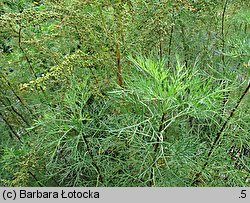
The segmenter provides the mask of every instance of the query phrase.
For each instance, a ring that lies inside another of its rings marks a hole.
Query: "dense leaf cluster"
[[[154,0],[150,1],[132,0],[62,0],[58,1],[50,0],[39,1],[27,0],[2,0],[0,4],[0,186],[245,186],[249,186],[250,159],[249,144],[250,134],[249,115],[250,25],[249,1],[209,0]]]

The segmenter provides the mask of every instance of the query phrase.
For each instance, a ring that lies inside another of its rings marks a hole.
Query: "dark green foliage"
[[[249,186],[250,158],[249,98],[250,42],[249,1],[175,0],[148,1],[130,0],[125,1],[87,0],[83,1],[73,0],[17,1],[0,1],[0,170],[0,186],[7,186],[244,186]]]

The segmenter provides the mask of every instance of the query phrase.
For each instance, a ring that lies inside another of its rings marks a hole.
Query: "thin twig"
[[[168,56],[167,67],[169,70],[170,64],[171,49],[172,41],[174,28],[174,24],[172,24],[171,29],[169,42],[168,51]]]
[[[92,163],[98,174],[100,179],[100,182],[103,182],[103,178],[100,171],[101,171],[96,162],[93,154],[91,150],[88,142],[85,136],[82,134],[82,137],[86,145],[87,150],[92,160]]]
[[[222,46],[221,61],[222,59],[223,68],[222,70],[224,73],[226,64],[225,61],[225,53],[224,55],[225,49],[225,33],[224,35],[225,29],[224,25],[225,23],[225,15],[228,2],[228,0],[226,0],[223,8],[221,23],[221,30]],[[223,107],[222,109],[224,114],[225,110],[225,106],[228,100],[229,95],[225,93],[225,95],[223,99],[223,105],[222,103]],[[226,81],[224,80],[220,81],[223,83],[223,88],[224,90],[226,86],[225,83]]]
[[[32,172],[28,171],[29,174],[33,177],[40,187],[45,186],[40,183],[40,182]]]
[[[20,137],[15,131],[8,121],[0,111],[0,115],[6,124],[9,128],[10,130],[20,142],[21,143],[23,143]],[[10,136],[13,140],[13,137],[10,133]]]
[[[19,27],[18,38],[18,45],[20,49],[24,55],[25,58],[29,65],[30,70],[34,76],[36,79],[37,77],[33,68],[31,64],[31,62],[27,56],[21,44],[21,36],[22,30],[22,26],[20,23]]]
[[[193,182],[192,185],[196,185],[199,181],[198,180],[200,176],[207,166],[209,162],[209,160],[219,139],[222,135],[225,129],[225,128],[233,116],[235,112],[239,106],[245,96],[249,90],[250,88],[250,81],[249,83],[245,90],[242,94],[238,101],[237,102],[235,106],[231,111],[230,115],[229,116],[224,123],[221,128],[218,132],[216,137],[215,138],[209,151],[207,157],[206,162],[204,163],[200,172],[196,174]]]
[[[18,100],[24,107],[25,108],[28,110],[31,115],[33,115],[32,111],[26,106],[21,98],[16,92],[10,83],[4,75],[2,75],[3,79],[5,80],[7,84],[10,88],[11,90]]]
[[[155,165],[157,162],[156,160],[157,156],[157,152],[159,147],[160,139],[161,134],[164,129],[164,122],[166,114],[167,113],[163,113],[161,119],[158,131],[158,134],[156,142],[154,146],[154,156],[153,161],[154,163],[152,169],[151,167],[150,178],[149,186],[152,187],[154,184],[153,178],[154,176],[154,169]]]
[[[7,102],[8,100],[9,105],[5,104],[3,100],[0,99],[0,101],[11,113],[15,112],[14,113],[19,116],[24,123],[28,126],[30,126],[29,122],[23,117],[23,115],[16,110],[11,103],[11,100],[10,102],[9,98],[6,97]]]

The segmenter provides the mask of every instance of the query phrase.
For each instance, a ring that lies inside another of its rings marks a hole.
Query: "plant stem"
[[[188,51],[188,47],[186,41],[184,27],[185,26],[181,23],[180,27],[181,26],[182,39],[184,52],[184,58],[185,66],[187,69],[188,65],[188,54],[187,56]]]
[[[28,126],[30,126],[29,122],[24,118],[22,114],[17,111],[12,105],[10,100],[8,100],[10,99],[6,97],[6,101],[7,100],[9,104],[5,104],[5,102],[4,101],[0,99],[0,101],[12,114],[14,112],[17,116],[18,114],[18,118],[19,116],[23,122]]]
[[[29,65],[30,70],[34,77],[37,78],[37,77],[33,68],[31,64],[31,62],[27,56],[21,44],[21,38],[22,26],[23,25],[19,24],[18,40],[18,45],[20,49],[24,55],[25,58]]]
[[[21,144],[22,142],[22,141],[20,137],[15,131],[11,125],[1,112],[0,111],[0,115],[4,121],[11,131],[20,142]],[[13,140],[13,137],[10,133],[10,136]]]
[[[172,24],[171,27],[170,38],[169,39],[168,54],[167,68],[169,69],[170,65],[171,50],[172,41],[174,28],[174,24]]]
[[[115,14],[117,22],[117,28],[116,45],[116,54],[117,70],[118,83],[120,87],[123,87],[122,71],[121,64],[121,48],[122,32],[122,27],[121,10],[122,9],[121,7],[122,5],[121,0],[118,5],[119,6],[115,8],[117,13]]]
[[[203,165],[201,171],[195,175],[195,178],[192,184],[192,185],[196,185],[199,181],[198,180],[202,173],[204,171],[208,164],[210,158],[219,139],[222,135],[225,129],[225,128],[233,116],[235,112],[239,106],[245,96],[249,90],[250,88],[250,81],[249,83],[245,90],[242,94],[238,101],[237,102],[235,106],[231,111],[230,115],[229,116],[223,124],[221,128],[218,132],[216,137],[215,138],[209,151],[207,157],[206,161]]]
[[[221,22],[221,29],[222,45],[222,53],[221,58],[223,67],[222,71],[225,72],[225,65],[226,67],[225,58],[225,53],[224,55],[225,49],[225,30],[224,26],[225,22],[225,15],[228,2],[228,0],[225,0],[224,6],[223,9],[222,17]],[[228,100],[228,94],[225,93],[223,101],[223,106],[222,110],[223,108],[223,114],[225,111],[225,106]],[[220,81],[223,83],[223,89],[227,88],[226,87],[225,80]]]
[[[87,150],[92,160],[92,163],[97,172],[100,179],[100,182],[103,182],[103,178],[100,171],[101,171],[96,162],[93,154],[91,150],[90,149],[89,143],[88,142],[86,138],[86,137],[83,136],[83,133],[82,136],[82,137],[86,145]]]
[[[154,146],[154,156],[153,161],[154,163],[152,169],[151,167],[150,179],[149,186],[152,187],[154,183],[153,179],[154,173],[154,168],[157,162],[156,157],[157,159],[157,153],[159,146],[160,138],[158,137],[160,137],[162,132],[164,128],[164,122],[166,114],[167,113],[163,113],[161,119],[158,131],[158,134],[156,142]]]
[[[117,42],[116,46],[116,50],[117,64],[117,75],[120,88],[121,87],[123,86],[122,72],[121,63],[121,59],[120,46],[120,42]]]
[[[32,172],[28,171],[28,172],[34,179],[40,187],[44,186],[44,184],[43,186]]]
[[[2,76],[4,80],[5,80],[7,84],[10,88],[13,93],[18,100],[24,107],[25,108],[29,111],[29,112],[33,117],[33,114],[31,110],[26,106],[21,98],[16,92],[10,83],[4,75]]]

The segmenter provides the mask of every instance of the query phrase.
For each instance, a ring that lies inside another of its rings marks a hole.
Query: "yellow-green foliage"
[[[247,88],[249,81],[249,6],[249,1],[194,0],[154,0],[150,1],[134,0],[54,0],[34,1],[2,0],[0,6],[0,185],[5,186],[178,186],[247,186],[249,182],[249,119],[249,92]]]

